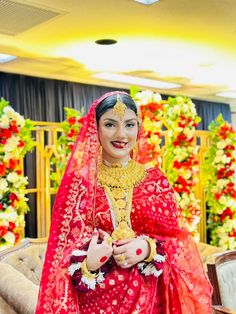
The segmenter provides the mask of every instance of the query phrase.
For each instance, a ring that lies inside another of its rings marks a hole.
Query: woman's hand
[[[95,271],[101,267],[101,266],[107,262],[112,255],[113,251],[112,245],[109,241],[110,235],[106,232],[100,229],[99,230],[95,229],[94,230],[88,249],[87,254],[87,261],[86,259],[87,269],[90,271]]]
[[[128,268],[142,261],[148,257],[150,252],[150,250],[148,242],[144,239],[136,238],[132,238],[134,239],[127,239],[116,241],[114,242],[113,249],[113,256],[118,266],[122,267],[123,268]]]

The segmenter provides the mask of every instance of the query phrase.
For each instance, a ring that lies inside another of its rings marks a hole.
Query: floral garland
[[[222,247],[225,249],[236,249],[236,185],[235,181],[236,149],[236,133],[230,124],[224,121],[222,115],[219,115],[216,120],[211,123],[209,127],[211,142],[211,146],[208,151],[205,158],[204,169],[205,187],[207,204],[209,208],[208,227],[210,235],[210,244]]]
[[[64,109],[66,114],[66,120],[61,123],[61,127],[64,133],[58,138],[56,145],[56,149],[55,156],[51,160],[51,166],[55,170],[50,176],[55,192],[56,192],[59,186],[66,167],[67,162],[69,158],[70,154],[73,149],[75,142],[81,127],[84,119],[81,112],[74,109],[65,107]]]
[[[159,93],[154,93],[148,90],[134,94],[134,99],[139,107],[141,112],[143,124],[144,131],[144,135],[147,140],[147,144],[144,150],[140,155],[140,161],[147,164],[148,166],[161,167],[161,156],[160,158],[161,151],[161,147],[160,147],[162,139],[161,138],[161,131],[163,123],[164,108],[164,104]]]
[[[164,163],[164,167],[166,174],[176,193],[177,200],[183,217],[183,222],[191,233],[198,239],[197,226],[200,220],[200,207],[199,200],[195,197],[194,189],[197,182],[197,176],[199,172],[199,163],[197,157],[199,147],[194,143],[194,135],[195,129],[201,119],[197,114],[194,103],[189,98],[178,96],[174,98],[168,97],[168,106],[165,106],[165,117],[168,130],[168,143],[166,143],[166,151]]]
[[[29,209],[27,203],[26,203],[28,199],[25,196],[28,179],[23,176],[22,160],[27,151],[32,150],[34,146],[34,142],[31,138],[31,132],[33,128],[33,124],[28,120],[26,120],[11,107],[10,107],[8,102],[1,98],[0,103],[0,250],[1,250],[14,245],[19,239],[23,237],[23,229],[25,225],[24,215]]]

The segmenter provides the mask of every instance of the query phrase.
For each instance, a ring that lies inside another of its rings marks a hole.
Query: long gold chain
[[[107,197],[111,204],[111,208],[114,213],[115,217],[115,228],[112,234],[112,239],[117,240],[131,238],[135,237],[135,232],[131,229],[130,215],[132,207],[133,188],[139,184],[143,179],[146,173],[144,166],[132,160],[131,160],[126,167],[110,167],[106,165],[102,164],[99,166],[98,179],[100,184],[104,187]]]

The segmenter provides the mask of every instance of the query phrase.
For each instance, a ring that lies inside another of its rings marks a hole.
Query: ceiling
[[[0,64],[0,71],[99,85],[121,88],[129,88],[131,84],[111,82],[93,77],[93,75],[101,72],[116,73],[180,84],[181,88],[164,89],[150,88],[163,94],[180,94],[200,99],[230,103],[232,110],[236,112],[236,99],[219,97],[216,93],[226,91],[236,91],[236,0],[161,0],[154,4],[147,6],[131,0],[18,0],[0,0],[0,53],[4,53],[16,55],[17,59],[8,63]],[[94,42],[99,39],[112,39],[117,40],[117,44],[108,46],[101,46]],[[146,89],[146,87],[139,85],[140,89]]]

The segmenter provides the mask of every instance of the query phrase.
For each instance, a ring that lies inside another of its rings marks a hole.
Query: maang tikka
[[[119,95],[117,95],[117,101],[114,107],[113,108],[113,113],[120,118],[123,118],[125,114],[127,108],[125,104],[122,101]]]

